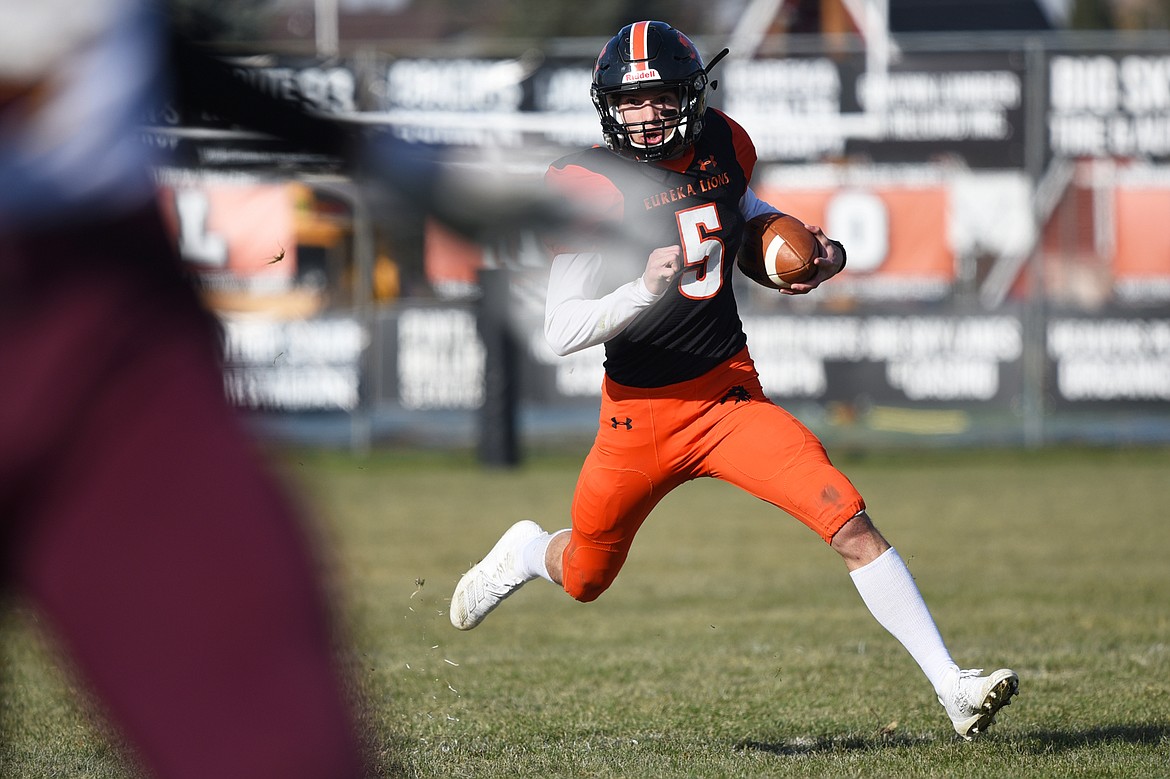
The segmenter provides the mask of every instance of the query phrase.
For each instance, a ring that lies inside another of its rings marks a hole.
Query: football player
[[[163,65],[161,11],[144,0],[0,0],[0,283],[0,528],[3,540],[3,585],[26,599],[62,647],[147,774],[161,779],[341,777],[363,776],[358,738],[333,651],[334,631],[316,557],[299,514],[225,399],[216,324],[191,287],[160,217],[149,159],[136,129]]]
[[[605,355],[600,421],[595,442],[581,469],[571,506],[571,527],[550,534],[528,519],[512,526],[483,559],[461,578],[452,596],[450,616],[455,628],[470,630],[528,580],[544,577],[584,603],[598,598],[617,577],[641,524],[663,496],[690,479],[712,476],[735,485],[796,517],[839,553],[867,608],[918,662],[958,733],[968,739],[984,731],[1019,689],[1014,671],[963,670],[953,661],[907,567],[873,523],[855,486],[831,463],[818,437],[763,393],[736,308],[731,275],[747,219],[777,210],[749,188],[757,155],[747,133],[727,115],[706,105],[711,73],[689,38],[663,21],[644,21],[626,26],[604,46],[595,64],[591,93],[606,143],[554,161],[546,176],[549,186],[566,198],[583,201],[593,218],[555,237],[544,328],[550,345],[560,356],[603,343]],[[845,266],[845,248],[810,226],[824,250],[815,275],[781,294],[807,295]]]

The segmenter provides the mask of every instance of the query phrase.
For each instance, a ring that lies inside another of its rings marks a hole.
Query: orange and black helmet
[[[686,35],[662,21],[641,21],[623,27],[602,49],[593,72],[591,96],[599,116],[606,145],[617,154],[638,161],[654,161],[673,157],[696,142],[700,135],[707,102],[708,72],[697,49]],[[616,109],[617,99],[624,93],[653,87],[678,91],[679,109],[677,115],[663,117],[658,126],[666,130],[662,142],[651,146],[633,143],[631,134],[641,134],[648,124],[628,125],[622,122]]]

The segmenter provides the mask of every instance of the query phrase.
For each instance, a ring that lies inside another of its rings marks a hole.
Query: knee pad
[[[571,544],[566,550],[563,560],[563,585],[566,592],[575,599],[581,602],[590,602],[597,599],[614,581],[626,557],[624,552],[594,547],[581,547],[573,548]]]

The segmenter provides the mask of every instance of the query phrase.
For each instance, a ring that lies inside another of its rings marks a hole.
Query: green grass
[[[515,470],[480,469],[467,456],[385,452],[360,460],[336,453],[296,452],[283,456],[292,480],[319,516],[351,645],[348,656],[377,776],[422,777],[1154,777],[1170,773],[1170,450],[945,453],[853,455],[839,462],[866,496],[874,519],[907,561],[960,665],[1014,668],[1021,674],[1021,694],[985,740],[959,742],[910,656],[869,617],[835,554],[799,523],[717,481],[693,482],[673,493],[650,517],[617,583],[596,603],[583,605],[541,581],[524,588],[474,632],[460,633],[447,623],[447,601],[456,579],[516,518],[531,517],[551,528],[564,526],[579,457],[542,456]],[[26,777],[127,775],[69,676],[54,666],[30,616],[17,609],[5,627],[0,775]]]

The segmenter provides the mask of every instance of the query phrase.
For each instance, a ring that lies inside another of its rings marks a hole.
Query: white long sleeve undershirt
[[[651,293],[640,276],[601,297],[597,297],[602,275],[603,257],[596,253],[557,254],[553,259],[545,307],[545,335],[550,346],[557,355],[564,356],[604,342],[617,335],[643,311],[650,307],[663,296]],[[749,187],[739,202],[740,209],[746,219],[779,210],[759,198]]]
[[[640,277],[599,298],[594,297],[598,292],[603,260],[598,253],[562,254],[554,256],[546,302],[545,337],[555,353],[562,356],[605,342],[622,331],[635,317],[662,297],[650,292]]]

